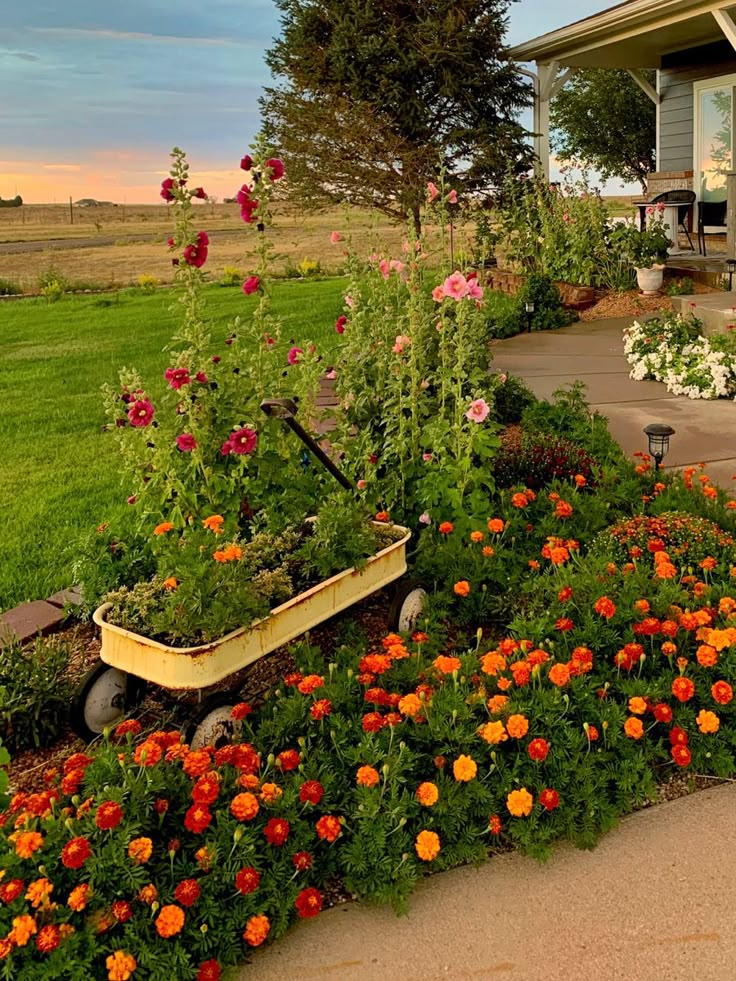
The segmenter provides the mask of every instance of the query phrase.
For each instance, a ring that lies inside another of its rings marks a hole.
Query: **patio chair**
[[[678,223],[685,235],[692,252],[696,252],[686,222],[693,206],[696,200],[696,196],[695,192],[685,189],[674,189],[659,194],[652,199],[651,204],[662,203],[669,206],[678,204]]]
[[[727,200],[718,202],[704,201],[698,202],[698,237],[699,251],[705,258],[706,254],[705,242],[706,226],[717,226],[726,227]]]

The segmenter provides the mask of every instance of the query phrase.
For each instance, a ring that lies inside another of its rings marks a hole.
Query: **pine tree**
[[[375,208],[395,218],[413,217],[417,229],[427,184],[443,164],[454,188],[486,192],[511,165],[526,170],[532,154],[516,116],[530,102],[529,88],[508,60],[504,39],[509,0],[275,0],[282,13],[282,35],[267,54],[267,62],[279,85],[267,89],[262,104],[266,136],[277,146],[288,167],[290,184],[305,203],[341,200]]]

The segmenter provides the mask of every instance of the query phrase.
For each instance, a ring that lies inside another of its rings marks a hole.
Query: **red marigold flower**
[[[570,599],[573,595],[573,590],[570,586],[566,586],[561,589],[558,593],[558,602],[565,602]]]
[[[643,647],[637,643],[627,643],[622,650],[618,651],[614,658],[615,665],[629,671],[638,663],[644,653]]]
[[[211,959],[201,963],[196,977],[196,981],[220,981],[221,971],[218,961],[214,959]]]
[[[689,738],[687,732],[678,726],[673,726],[669,734],[669,740],[672,745],[687,745]]]
[[[84,771],[94,760],[94,758],[82,752],[71,754],[65,761],[63,767],[63,771],[65,775],[73,771],[81,770]]]
[[[238,744],[234,747],[233,763],[236,768],[245,774],[253,774],[257,773],[260,767],[260,757],[252,745],[246,743]]]
[[[60,928],[55,924],[47,924],[41,927],[36,937],[35,943],[38,950],[43,953],[49,953],[59,947],[60,939]]]
[[[88,839],[84,837],[75,837],[65,844],[62,850],[61,855],[62,864],[67,868],[74,869],[80,869],[92,853]]]
[[[311,706],[310,713],[312,720],[320,721],[331,713],[332,707],[331,703],[329,699],[319,699]]]
[[[163,754],[163,751],[159,743],[149,739],[147,739],[136,747],[134,755],[134,762],[138,765],[148,767],[155,766],[160,760]]]
[[[689,701],[695,693],[695,683],[689,678],[682,676],[675,679],[672,684],[672,694],[681,702]]]
[[[438,530],[440,534],[447,535],[453,532],[454,526],[450,521],[444,521],[439,524]]]
[[[323,901],[322,894],[315,888],[304,888],[298,895],[295,901],[295,905],[299,918],[311,918],[317,916],[322,908]]]
[[[548,813],[559,806],[560,801],[559,794],[556,790],[547,787],[539,796],[539,801]]]
[[[231,713],[231,717],[235,720],[241,720],[252,712],[252,706],[244,701],[234,706]]]
[[[376,733],[384,726],[384,718],[379,712],[372,712],[364,715],[362,719],[362,727],[364,732],[369,733]]]
[[[713,684],[711,691],[712,697],[718,704],[727,705],[733,700],[733,690],[730,684],[722,680]]]
[[[212,820],[212,814],[206,805],[194,804],[187,810],[184,821],[185,827],[193,833],[198,834],[205,830],[210,824]]]
[[[264,829],[264,835],[269,844],[277,847],[283,845],[289,837],[290,829],[289,822],[282,818],[271,818],[267,823]]]
[[[531,759],[535,761],[541,761],[545,760],[549,752],[549,744],[542,738],[534,738],[529,744],[528,749],[528,753]]]
[[[169,807],[169,802],[167,799],[159,798],[154,802],[154,809],[160,816],[166,813]]]
[[[95,820],[97,827],[103,830],[109,830],[115,828],[121,821],[123,817],[123,813],[122,809],[118,803],[109,801],[101,804],[97,810]]]
[[[692,759],[692,755],[687,745],[679,743],[671,747],[671,755],[674,762],[681,767],[685,767],[689,765]]]
[[[329,842],[334,842],[341,833],[341,826],[338,818],[331,815],[325,815],[317,821],[316,828],[317,833],[320,838]]]
[[[324,677],[314,674],[303,677],[297,684],[297,688],[300,693],[305,695],[313,693],[318,688],[324,686]]]
[[[489,821],[489,830],[492,835],[500,835],[502,828],[502,824],[501,820],[499,816],[494,814],[490,816]]]
[[[574,629],[574,625],[573,621],[569,618],[564,617],[558,619],[555,624],[555,629],[562,632],[566,632],[570,631]]]
[[[608,596],[603,596],[598,599],[594,605],[595,612],[607,619],[613,617],[616,611],[616,607],[612,600]]]
[[[189,878],[181,881],[176,887],[174,891],[174,896],[178,903],[186,907],[190,907],[200,898],[200,888],[198,882],[194,879]]]
[[[292,857],[292,863],[298,871],[305,871],[312,867],[313,860],[311,854],[305,851],[298,851]]]
[[[260,882],[260,874],[254,867],[245,867],[240,869],[235,878],[235,884],[236,888],[241,894],[246,895],[254,892],[258,889]]]
[[[113,735],[117,738],[121,738],[129,734],[135,736],[139,735],[142,730],[141,723],[135,719],[127,719],[118,725],[115,729]]]
[[[599,734],[598,730],[595,726],[589,725],[587,729],[587,737],[591,743],[599,739]]]
[[[314,805],[319,804],[324,794],[324,789],[319,781],[313,780],[309,780],[302,784],[299,790],[299,798],[302,803],[310,803]]]
[[[112,903],[111,912],[117,922],[122,924],[129,921],[133,916],[133,909],[130,903],[124,900],[118,900]]]
[[[219,793],[220,780],[218,774],[214,771],[210,771],[199,779],[192,788],[192,799],[196,804],[208,805],[214,803]]]
[[[668,724],[672,721],[673,715],[671,707],[664,703],[657,703],[653,710],[654,717],[658,722]]]
[[[288,749],[280,753],[277,758],[277,764],[281,767],[282,771],[287,772],[295,769],[299,766],[300,760],[300,755],[298,751],[293,749]]]
[[[0,885],[0,899],[5,903],[12,903],[24,890],[25,886],[23,880],[19,879],[13,879]]]

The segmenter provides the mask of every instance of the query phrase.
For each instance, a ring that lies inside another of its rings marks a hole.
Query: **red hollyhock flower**
[[[204,962],[200,965],[199,970],[196,977],[196,981],[219,981],[221,974],[221,969],[217,960],[211,959]]]
[[[673,726],[669,734],[669,738],[671,745],[687,745],[689,738],[687,732],[678,726]]]
[[[317,821],[316,828],[317,833],[320,838],[331,843],[335,841],[341,832],[341,828],[339,820],[335,817],[331,815],[325,815]]]
[[[174,891],[174,896],[177,902],[186,907],[190,907],[200,898],[200,888],[196,880],[192,879],[184,879],[176,887]]]
[[[65,844],[62,850],[61,855],[62,864],[67,868],[74,869],[80,869],[92,853],[89,841],[83,837],[75,837]]]
[[[123,811],[119,804],[108,801],[101,804],[96,813],[95,820],[97,827],[103,830],[109,830],[115,828],[121,821],[123,817]]]
[[[207,195],[203,187],[199,187],[194,190],[193,195],[196,199],[206,200]]]
[[[264,835],[269,844],[277,847],[283,845],[289,837],[290,827],[289,822],[282,818],[271,818],[267,823],[264,829]]]
[[[346,315],[342,315],[337,318],[335,325],[335,331],[339,334],[343,334],[345,330],[345,327],[348,321]]]
[[[307,871],[312,865],[312,856],[307,851],[298,851],[292,857],[292,863],[298,871]]]
[[[549,745],[546,740],[539,738],[534,738],[529,744],[528,749],[528,753],[531,759],[535,761],[541,761],[545,760],[549,752]]]
[[[260,281],[259,277],[254,275],[247,278],[242,285],[242,292],[246,295],[251,295],[258,291],[260,285]]]
[[[210,824],[212,820],[212,815],[207,806],[200,804],[193,804],[186,812],[184,823],[186,828],[193,833],[198,834],[205,830]]]
[[[266,161],[264,166],[269,175],[270,180],[274,183],[284,177],[285,170],[283,162],[277,158],[271,158]]]
[[[329,699],[319,699],[311,706],[310,713],[313,720],[320,721],[331,713],[332,707],[331,703]]]
[[[296,769],[299,765],[300,759],[300,755],[298,751],[291,749],[280,752],[277,758],[277,762],[280,766],[283,772],[287,772]]]
[[[558,807],[560,802],[559,794],[555,789],[547,788],[539,795],[539,801],[547,811],[551,811]]]
[[[256,891],[260,882],[260,874],[254,867],[243,867],[237,874],[235,880],[236,889],[243,895],[247,895]]]
[[[653,713],[656,720],[661,723],[668,724],[672,721],[673,715],[671,707],[664,703],[657,703],[654,708]]]
[[[310,803],[315,805],[319,804],[324,794],[324,789],[319,781],[314,780],[310,780],[302,784],[299,790],[299,798],[302,803]]]
[[[184,248],[182,258],[185,263],[196,268],[201,268],[205,263],[207,259],[208,253],[209,238],[206,232],[201,231],[197,233],[196,242],[188,245]]]
[[[312,918],[318,915],[322,908],[323,900],[321,893],[315,888],[304,888],[298,895],[295,901],[297,911],[299,918]]]
[[[671,747],[671,755],[675,764],[681,767],[685,767],[689,765],[692,759],[692,755],[687,745],[681,744],[677,744]]]

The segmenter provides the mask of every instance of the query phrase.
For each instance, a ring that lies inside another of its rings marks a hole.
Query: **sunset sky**
[[[219,198],[231,195],[239,183],[237,164],[259,126],[258,97],[270,77],[262,56],[279,32],[279,16],[272,0],[130,0],[115,4],[98,0],[24,0],[3,5],[0,66],[0,198],[20,193],[29,204],[87,197],[130,203],[156,202],[171,146],[178,145],[188,151],[194,179]],[[605,0],[566,0],[565,4],[539,0],[523,0],[512,5],[508,43],[516,43],[607,7]]]

